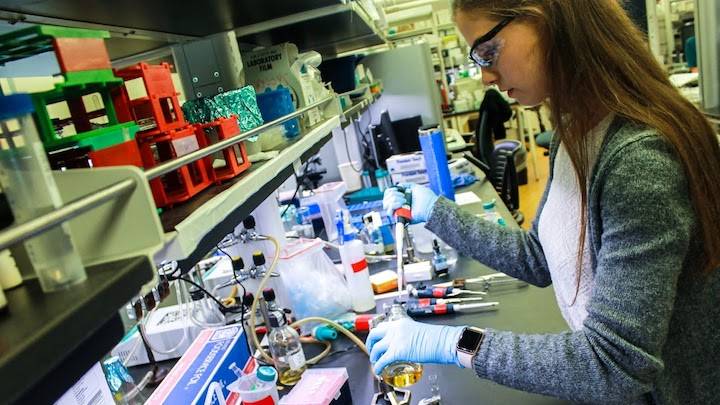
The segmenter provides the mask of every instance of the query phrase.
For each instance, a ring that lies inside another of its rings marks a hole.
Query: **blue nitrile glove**
[[[453,364],[462,367],[459,362],[456,350],[456,345],[465,327],[425,324],[407,318],[391,322],[382,323],[371,330],[366,341],[375,374],[379,375],[386,366],[396,361],[404,361],[420,363]]]
[[[410,190],[412,195],[412,223],[426,222],[430,216],[433,206],[439,197],[431,190],[428,187],[416,184],[402,184],[400,186]],[[407,202],[404,193],[401,193],[396,187],[385,189],[383,201],[383,208],[391,218],[395,210],[399,208]]]
[[[468,186],[474,183],[477,179],[474,175],[468,174],[464,173],[466,174],[461,174],[456,176],[452,176],[452,180],[454,188]]]

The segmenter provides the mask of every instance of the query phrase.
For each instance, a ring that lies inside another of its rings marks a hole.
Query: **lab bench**
[[[420,319],[421,322],[452,325],[468,325],[524,333],[557,333],[568,329],[558,309],[552,288],[527,287],[504,287],[490,290],[485,301],[499,301],[500,305],[497,311],[468,314],[456,314]],[[478,378],[472,370],[464,370],[454,366],[431,365],[424,365],[423,380],[409,388],[412,393],[412,404],[417,404],[420,399],[430,396],[430,387],[427,383],[428,376],[436,374],[443,404],[563,404],[567,402],[554,398],[527,393]],[[368,404],[375,392],[374,378],[366,355],[346,338],[342,337],[333,343],[332,354],[314,367],[343,367],[348,370],[351,393],[355,404]],[[456,190],[456,194],[466,192],[473,192],[484,201],[495,199],[498,212],[507,220],[509,226],[517,229],[517,225],[489,182],[484,181]],[[467,257],[460,257],[450,273],[450,278],[468,278],[495,273],[489,268]],[[462,206],[464,210],[474,213],[482,213],[482,203],[478,202]],[[394,262],[371,264],[371,274],[394,266]],[[137,379],[149,370],[149,366],[132,367],[131,372]],[[320,351],[318,345],[304,345],[307,357],[312,357]],[[394,297],[377,299],[376,311],[381,311],[384,303],[391,303]],[[175,361],[165,361],[159,364],[170,368]],[[281,395],[288,392],[287,388],[280,391]],[[360,337],[363,341],[367,337],[363,333]],[[148,395],[152,390],[146,389],[144,393]]]

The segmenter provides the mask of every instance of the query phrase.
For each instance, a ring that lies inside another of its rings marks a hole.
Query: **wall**
[[[374,77],[382,80],[384,87],[383,95],[363,114],[358,122],[361,131],[366,131],[370,124],[378,124],[381,111],[388,110],[392,120],[397,120],[421,114],[424,124],[442,124],[442,113],[440,107],[440,96],[434,77],[429,45],[425,43],[393,49],[367,56],[359,62],[371,70]],[[341,179],[336,165],[353,160],[360,162],[360,135],[353,124],[343,130],[339,128],[333,131],[333,140],[323,147],[319,154],[323,161],[323,166],[329,171],[323,181],[337,181]]]
[[[377,102],[380,111],[387,109],[393,120],[405,118],[420,114],[425,124],[442,123],[442,113],[440,107],[440,97],[434,74],[429,45],[425,43],[416,45],[407,46],[368,56],[360,62],[372,71],[374,77],[379,78],[383,81],[385,91],[383,95]]]

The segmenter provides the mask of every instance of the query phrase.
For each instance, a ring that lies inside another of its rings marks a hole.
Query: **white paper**
[[[455,195],[455,200],[456,204],[461,205],[466,205],[476,203],[480,203],[481,199],[473,192],[464,192]]]
[[[55,403],[55,405],[114,405],[115,403],[110,390],[108,386],[100,364],[96,363],[88,372]]]

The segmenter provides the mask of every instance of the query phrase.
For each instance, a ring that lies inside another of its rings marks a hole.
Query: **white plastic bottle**
[[[278,377],[275,369],[268,366],[257,367],[256,374],[256,382],[257,380],[256,390],[265,393],[272,398],[273,404],[276,405],[280,403],[276,382]]]
[[[13,258],[9,249],[6,249],[0,252],[0,289],[7,290],[15,287],[21,284],[23,280],[19,270]]]
[[[357,239],[355,233],[346,233],[340,246],[340,254],[352,299],[353,310],[357,312],[365,312],[375,308],[376,305],[371,283],[369,277],[369,271],[365,256],[363,243]]]

